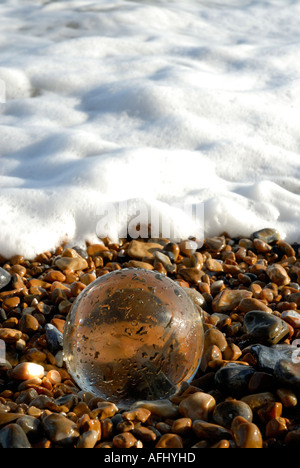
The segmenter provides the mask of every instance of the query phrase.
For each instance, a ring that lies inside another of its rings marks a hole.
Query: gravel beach
[[[112,244],[109,239],[99,240],[99,244],[87,244],[85,249],[63,244],[53,252],[44,252],[31,261],[18,254],[10,259],[0,258],[0,448],[148,448],[152,449],[237,448],[288,448],[300,446],[300,363],[298,350],[300,322],[300,245],[286,243],[273,228],[254,232],[249,238],[232,238],[226,233],[206,239],[200,250],[192,239],[177,244],[166,239],[124,240]],[[138,401],[126,410],[116,404],[79,389],[69,374],[63,361],[62,338],[65,321],[75,299],[95,279],[112,271],[128,267],[154,270],[175,280],[180,286],[188,288],[203,320],[204,332],[204,351],[198,371],[191,382],[183,382],[178,393],[166,400],[152,401]]]

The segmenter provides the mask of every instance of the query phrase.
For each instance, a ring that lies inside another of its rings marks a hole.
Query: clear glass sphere
[[[64,357],[68,371],[81,389],[126,406],[140,399],[152,400],[166,398],[174,394],[183,380],[190,380],[197,371],[203,349],[203,327],[199,312],[184,290],[175,282],[169,278],[154,271],[129,268],[111,272],[100,277],[85,288],[75,301],[66,321],[63,340]]]

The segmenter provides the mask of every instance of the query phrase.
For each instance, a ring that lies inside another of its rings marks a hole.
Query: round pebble
[[[218,403],[214,411],[213,415],[213,419],[215,423],[230,430],[232,422],[235,417],[240,416],[249,422],[252,422],[253,418],[253,414],[252,410],[248,404],[242,401],[233,399],[234,400],[229,400]]]

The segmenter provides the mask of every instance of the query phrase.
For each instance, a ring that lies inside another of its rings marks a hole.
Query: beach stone
[[[123,419],[130,421],[138,421],[142,423],[145,423],[150,416],[151,415],[151,411],[148,409],[141,407],[135,410],[131,411],[127,411],[123,413],[122,414]]]
[[[129,257],[139,260],[148,259],[153,259],[154,257],[154,252],[158,250],[162,250],[163,246],[157,243],[153,242],[143,242],[135,240],[132,240],[129,245],[128,247],[128,251],[127,252]]]
[[[281,417],[277,417],[272,419],[266,424],[265,433],[267,439],[272,438],[282,438],[287,434],[288,430],[287,426],[286,419]]]
[[[223,367],[218,370],[215,374],[214,379],[215,383],[220,390],[226,394],[236,397],[240,396],[246,393],[248,389],[248,384],[251,378],[255,371],[255,369],[250,366],[248,366],[236,363],[228,363]]]
[[[224,334],[221,331],[216,328],[211,328],[207,330],[206,331],[204,335],[204,352],[212,346],[214,345],[218,347],[221,352],[222,352],[227,348],[228,344]]]
[[[21,339],[22,335],[22,331],[9,328],[0,328],[0,340],[2,340],[6,343],[14,343]]]
[[[29,415],[25,415],[17,419],[16,423],[22,428],[27,437],[30,442],[33,442],[39,438],[41,429],[41,423],[39,419]]]
[[[179,418],[174,421],[171,427],[171,432],[182,436],[186,436],[190,431],[192,427],[192,419],[190,418]]]
[[[300,390],[300,362],[294,362],[291,360],[280,359],[275,365],[274,374],[280,383],[288,387],[298,391]]]
[[[226,241],[224,236],[214,236],[205,239],[205,245],[208,249],[219,252],[220,251],[224,249],[226,245]]]
[[[215,313],[220,313],[229,312],[236,308],[243,299],[252,297],[253,293],[251,291],[243,290],[235,290],[225,289],[218,293],[215,297],[212,302],[212,308]]]
[[[248,422],[252,422],[253,418],[253,414],[252,410],[248,404],[240,400],[232,399],[234,400],[226,400],[217,404],[213,414],[213,422],[230,430],[233,419],[237,416],[241,416],[247,420]]]
[[[0,430],[0,448],[31,448],[31,445],[22,427],[14,423],[10,423]]]
[[[123,432],[113,437],[113,446],[121,449],[134,447],[136,444],[137,440],[133,434],[129,432]]]
[[[202,278],[204,274],[202,271],[195,267],[189,267],[187,268],[182,268],[179,272],[180,277],[181,277],[186,281],[194,285],[198,285],[201,281]]]
[[[299,329],[300,327],[300,314],[298,311],[294,310],[286,310],[281,313],[281,319],[282,319],[288,323],[295,329]]]
[[[276,393],[282,403],[284,407],[288,408],[292,408],[297,406],[298,402],[298,398],[297,398],[296,394],[289,389],[285,388],[281,388],[277,389]]]
[[[98,440],[98,432],[95,430],[90,430],[83,433],[78,440],[76,447],[79,448],[85,448],[89,449],[94,448]]]
[[[0,267],[0,291],[6,287],[10,282],[12,277],[10,273],[4,269]]]
[[[244,299],[239,303],[238,310],[241,312],[246,314],[247,312],[255,310],[259,310],[271,313],[272,309],[270,308],[264,303],[260,300],[252,297],[253,298],[248,298]]]
[[[201,307],[205,306],[206,302],[206,301],[204,297],[200,292],[193,288],[191,288],[183,287],[184,291],[185,291],[196,306],[201,308]]]
[[[298,348],[296,346],[288,345],[289,346],[281,345],[267,346],[260,344],[255,344],[246,348],[247,352],[251,354],[256,362],[256,368],[257,370],[269,373],[273,373],[277,362],[283,359],[291,359],[293,351],[297,351]]]
[[[268,404],[276,402],[276,398],[273,393],[269,392],[263,392],[259,393],[256,393],[248,395],[245,396],[241,398],[241,402],[242,401],[248,405],[252,410],[252,411],[256,411],[261,408],[267,405]]]
[[[135,260],[130,260],[130,261],[125,263],[124,266],[130,268],[138,268],[150,270],[153,270],[154,268],[152,264],[143,261]]]
[[[258,392],[267,391],[271,390],[275,385],[276,384],[274,376],[270,373],[262,372],[255,372],[251,378],[248,385],[248,389],[250,393],[254,393]]]
[[[53,413],[46,416],[42,419],[42,425],[45,432],[47,436],[53,443],[57,443],[58,445],[67,446],[73,445],[76,442],[80,435],[77,425],[71,420],[64,416],[60,414]]]
[[[136,425],[132,431],[133,435],[139,440],[140,440],[145,443],[153,443],[157,438],[157,433],[149,427],[147,427],[140,425]]]
[[[157,443],[156,442],[155,448],[183,448],[183,443],[182,439],[179,435],[170,433],[165,433],[167,434],[162,435]]]
[[[11,377],[14,379],[19,380],[28,380],[36,377],[40,378],[44,377],[44,372],[45,374],[44,368],[43,366],[32,362],[23,362],[14,367],[14,368],[11,373]]]
[[[278,264],[272,264],[267,267],[266,272],[271,281],[279,286],[284,286],[289,284],[291,280],[285,269],[282,265]]]
[[[19,322],[19,327],[22,332],[31,335],[36,331],[39,329],[39,323],[37,319],[32,315],[29,313],[24,312],[26,313],[23,313],[21,318]]]
[[[252,337],[256,339],[260,342],[266,344],[275,344],[282,340],[289,335],[289,329],[287,325],[281,318],[263,311],[249,311],[244,317],[244,328],[247,333]]]
[[[203,439],[213,441],[218,441],[224,439],[231,439],[232,435],[231,431],[220,425],[200,420],[194,420],[192,426],[193,432],[199,439]]]
[[[57,352],[63,348],[63,335],[53,324],[47,323],[44,328],[45,329],[47,344],[48,344],[48,348],[52,354],[56,354]]]
[[[135,402],[129,409],[134,410],[137,408],[142,407],[148,409],[153,415],[158,416],[164,418],[176,418],[178,415],[178,406],[173,404],[170,400],[165,400],[161,399],[163,400],[141,401]]]
[[[206,262],[206,266],[209,271],[214,272],[222,272],[223,270],[223,266],[221,262],[215,259],[208,259]]]
[[[267,243],[271,243],[276,242],[280,240],[280,236],[279,232],[275,229],[269,228],[265,228],[255,232],[250,236],[252,240],[255,239],[260,239],[265,242]]]
[[[16,413],[0,412],[0,428],[10,423],[12,423],[18,419],[19,418],[23,416],[23,413]]]
[[[56,258],[55,264],[59,269],[63,271],[66,270],[71,270],[75,271],[82,270],[88,268],[88,264],[86,260],[80,256],[75,256],[77,257],[61,257],[57,259]]]
[[[179,407],[179,412],[183,417],[187,417],[193,420],[200,419],[206,421],[210,413],[212,413],[215,408],[216,404],[215,398],[210,394],[199,391],[192,394],[180,402]]]
[[[233,420],[231,428],[237,448],[263,448],[263,442],[261,433],[258,427],[253,423],[248,422],[246,419],[240,416],[238,416]]]

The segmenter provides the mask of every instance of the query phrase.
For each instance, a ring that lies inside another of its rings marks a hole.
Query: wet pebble
[[[41,427],[41,423],[39,419],[35,417],[29,415],[25,415],[18,418],[17,423],[23,430],[26,435],[28,439],[31,443],[39,439],[40,435]]]
[[[213,422],[230,430],[232,422],[235,417],[240,416],[249,422],[252,422],[253,418],[253,413],[249,405],[243,401],[239,400],[231,399],[233,400],[227,400],[219,403],[216,407],[213,414]]]
[[[0,267],[0,291],[6,287],[10,282],[12,277],[10,273],[4,269]]]
[[[179,435],[170,433],[169,433],[162,435],[157,443],[156,442],[155,448],[183,448],[183,444],[182,439]]]
[[[96,444],[98,440],[98,432],[95,430],[91,430],[84,432],[79,438],[76,446],[78,447],[76,448],[82,448],[93,449]]]
[[[235,442],[238,448],[263,448],[263,442],[261,432],[256,424],[248,422],[244,417],[238,416],[232,422],[231,430],[232,430]]]
[[[213,411],[216,405],[216,400],[212,395],[202,392],[195,392],[180,402],[179,407],[179,412],[182,416],[190,418],[193,420],[199,419],[207,421],[209,416]]]
[[[281,384],[298,391],[300,390],[300,362],[293,362],[292,360],[288,360],[282,359],[277,362],[274,371],[275,376]]]
[[[48,347],[52,354],[56,354],[58,351],[62,349],[63,345],[63,334],[53,325],[49,323],[47,323],[44,328],[45,330]]]
[[[213,299],[212,306],[214,312],[218,313],[222,313],[229,312],[239,305],[239,304],[243,299],[252,297],[252,292],[245,290],[235,290],[225,289],[216,295],[218,296]]]
[[[77,425],[71,420],[60,414],[53,413],[46,416],[42,419],[42,425],[45,432],[47,436],[52,442],[62,446],[68,446],[72,445],[76,442],[80,435]]]
[[[194,420],[192,426],[193,431],[198,438],[212,441],[216,441],[224,439],[231,439],[232,435],[231,431],[220,425],[204,421],[198,420]]]
[[[268,266],[266,270],[267,275],[269,276],[270,280],[279,286],[284,286],[289,284],[291,280],[283,266],[279,264],[273,264],[269,266]]]
[[[255,369],[250,366],[248,366],[236,363],[229,363],[218,370],[215,374],[214,378],[216,386],[227,395],[231,395],[237,397],[247,393],[248,388],[248,384],[251,378],[255,371]]]
[[[286,323],[281,318],[263,311],[251,311],[247,312],[244,318],[244,329],[249,335],[257,340],[262,343],[267,344],[275,344],[279,342],[289,335],[289,329]]]
[[[251,235],[251,239],[260,239],[263,241],[267,243],[272,243],[280,240],[280,236],[279,232],[275,229],[271,228],[265,228],[255,232]]]
[[[0,448],[31,448],[31,445],[24,431],[21,426],[15,423],[10,423],[0,430]]]

